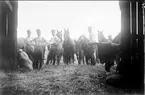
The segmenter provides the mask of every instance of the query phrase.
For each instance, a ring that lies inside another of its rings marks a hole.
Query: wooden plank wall
[[[122,61],[121,64],[122,65],[122,69],[120,70],[122,73],[124,75],[132,77],[132,80],[134,80],[134,84],[141,84],[139,85],[143,87],[144,81],[144,58],[143,60],[144,55],[143,42],[144,38],[143,31],[143,5],[142,7],[143,2],[124,1],[123,1],[120,1],[121,15],[121,36],[122,34],[121,41],[122,56],[121,54]]]
[[[1,20],[0,27],[1,28],[0,31],[1,38],[0,45],[0,59],[1,57],[0,64],[0,68],[7,68],[11,69],[14,67],[12,66],[16,66],[13,64],[16,64],[16,49],[17,35],[16,30],[17,32],[17,14],[18,2],[14,1],[16,2],[12,1],[14,2],[9,2],[11,5],[13,9],[12,11],[7,4],[5,3],[7,2],[0,2],[1,3],[1,7],[0,20]]]

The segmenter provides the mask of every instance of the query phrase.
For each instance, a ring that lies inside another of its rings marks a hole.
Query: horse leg
[[[36,69],[36,60],[34,60],[33,64],[33,68]]]
[[[34,68],[38,69],[39,60],[37,58],[36,62],[35,66],[37,67]]]
[[[81,63],[81,51],[79,51],[78,54],[78,65],[82,64]]]
[[[84,51],[82,51],[82,58],[83,64],[85,64],[84,55]]]
[[[62,54],[59,54],[59,65],[62,57]]]
[[[47,59],[46,63],[48,66],[50,59],[49,54],[48,56],[47,54]]]
[[[72,55],[70,55],[69,58],[69,64],[73,63],[72,62],[71,63]]]
[[[70,54],[66,54],[68,55],[67,58],[67,65],[71,64],[70,63]]]
[[[85,63],[84,54],[83,57],[83,66]]]
[[[41,59],[40,62],[39,69],[41,69],[44,63],[43,64],[43,59]]]
[[[79,53],[77,51],[76,55],[77,57],[77,61],[79,61]]]
[[[61,57],[59,53],[57,56],[57,60],[58,66],[60,63],[60,59]]]
[[[94,54],[91,58],[91,65],[95,65],[96,61]]]
[[[66,64],[66,56],[64,52],[63,57],[63,63]]]
[[[96,61],[99,65],[100,62],[99,55],[98,46],[95,52],[96,53],[95,56],[96,54],[95,58],[96,56]]]
[[[80,65],[81,61],[81,57],[79,55],[78,60],[78,65]]]
[[[55,65],[55,56],[53,59],[53,65]]]
[[[53,65],[55,65],[55,56],[54,51],[52,55]]]
[[[111,66],[109,61],[105,63],[105,69],[107,72],[111,72],[110,71]]]
[[[52,63],[52,51],[50,50],[48,55],[47,56],[47,62],[46,63],[47,65]]]
[[[74,53],[72,55],[73,63],[74,65],[75,58],[74,57]]]
[[[70,64],[70,54],[67,58],[67,65]]]
[[[88,62],[88,56],[85,56],[86,60],[86,64],[89,65]]]

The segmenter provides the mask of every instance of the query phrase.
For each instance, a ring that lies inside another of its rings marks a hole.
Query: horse
[[[78,50],[78,64],[81,64],[82,60],[84,65],[84,57],[86,57],[86,59],[87,59],[87,56],[86,54],[88,50],[88,43],[89,43],[89,40],[84,35],[82,35],[79,37],[77,42],[78,42],[78,48],[79,50]],[[86,61],[87,61],[87,60]]]
[[[58,45],[57,52],[56,56],[57,54],[57,60],[58,64],[59,64],[63,54],[63,50],[64,51],[62,46],[63,42],[62,35],[62,31],[58,31],[58,29],[56,35],[60,40],[60,41]]]
[[[86,63],[87,65],[92,64],[90,65],[95,65],[97,61],[99,64],[98,53],[98,49],[97,44],[91,43],[89,43],[89,40],[86,36],[82,35],[81,35],[78,40],[79,46],[80,47],[79,54],[79,65],[82,60],[84,65],[84,57],[86,59]],[[91,64],[90,62],[91,60]]]
[[[75,48],[75,44],[74,40],[73,40],[70,38],[69,29],[65,30],[64,28],[64,38],[63,45],[62,45],[64,49],[64,54],[63,55],[64,61],[63,59],[64,63],[66,63],[67,64],[71,62],[71,58],[72,59],[74,64],[74,58]]]
[[[121,57],[120,58],[121,54],[121,49],[119,47],[118,53],[116,57],[116,65],[117,63],[116,73],[119,69],[119,68]],[[121,43],[121,33],[122,32],[118,33],[118,35],[114,38],[112,42],[117,44],[120,45]]]
[[[97,31],[98,33],[98,40],[99,44],[101,42],[109,42],[109,40],[104,37],[103,32],[104,31]]]
[[[118,33],[118,35],[114,38],[112,42],[118,44],[122,43],[121,42],[121,33],[122,32]]]
[[[74,54],[76,55],[78,62],[79,60],[79,56],[80,46],[77,40],[74,40],[75,44],[75,50]]]

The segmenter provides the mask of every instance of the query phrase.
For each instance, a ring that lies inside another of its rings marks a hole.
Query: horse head
[[[64,29],[64,40],[66,41],[70,39],[70,36],[69,29],[65,30],[67,29]]]
[[[62,31],[59,31],[57,30],[56,36],[62,41]]]
[[[104,36],[103,31],[99,31],[98,29],[97,33],[98,31],[98,41],[101,42],[108,42],[108,41]]]

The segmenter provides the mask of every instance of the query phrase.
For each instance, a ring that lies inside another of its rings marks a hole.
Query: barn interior
[[[144,92],[144,59],[145,51],[144,53],[145,48],[143,48],[145,43],[144,38],[144,32],[145,34],[144,26],[145,28],[144,19],[144,2],[138,1],[140,2],[126,1],[119,1],[119,5],[121,12],[121,42],[120,46],[122,51],[121,59],[121,63],[120,70],[121,74],[125,76],[126,80],[125,80],[124,84],[128,82],[128,80],[131,81],[130,86],[138,88],[139,91]],[[7,1],[0,2],[0,68],[5,71],[6,70],[10,70],[10,72],[12,72],[17,69],[17,39],[18,31],[17,33],[18,25],[18,1],[13,1],[5,0]],[[113,84],[112,80],[117,82],[116,83],[120,82],[111,75],[110,75],[107,80],[108,84],[113,85]],[[12,92],[8,94],[5,93],[8,91],[1,91],[0,93],[3,95],[12,95]],[[17,95],[20,95],[20,91],[19,94]],[[16,93],[13,94],[16,95]]]

